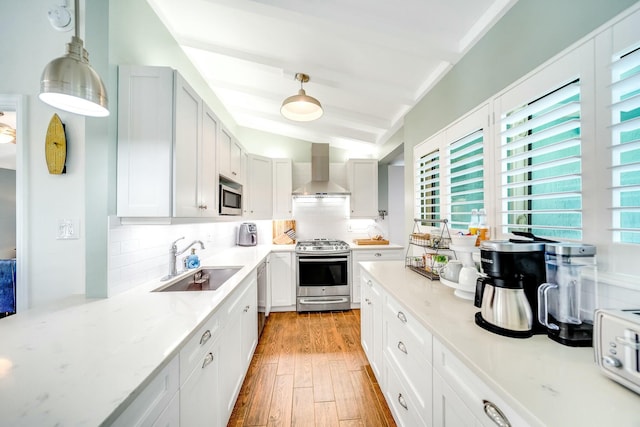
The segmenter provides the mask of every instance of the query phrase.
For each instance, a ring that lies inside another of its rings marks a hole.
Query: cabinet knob
[[[371,287],[372,286],[372,282],[373,281],[369,280],[367,281],[367,285]]]
[[[511,427],[510,423],[502,411],[493,403],[487,400],[483,400],[484,411],[487,416],[497,425],[501,427]]]
[[[211,363],[214,359],[214,357],[212,353],[210,351],[205,357],[202,367],[203,368],[204,368]]]

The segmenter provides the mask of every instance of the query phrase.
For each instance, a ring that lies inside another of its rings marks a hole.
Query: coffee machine
[[[533,313],[538,313],[537,292],[539,286],[545,282],[545,243],[537,241],[522,241],[488,240],[480,244],[481,266],[484,274],[477,280],[474,305],[482,310],[475,315],[476,324],[492,332],[509,337],[526,338],[538,333],[545,333],[547,329],[534,320]]]
[[[547,334],[551,339],[567,346],[582,347],[592,346],[594,318],[594,312],[597,307],[596,247],[592,245],[576,243],[547,243],[546,248],[546,282],[538,288],[538,295],[539,307],[537,315],[539,321],[546,329]]]

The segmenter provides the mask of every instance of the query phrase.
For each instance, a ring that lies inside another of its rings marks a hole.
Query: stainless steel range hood
[[[329,172],[329,144],[313,143],[311,148],[312,152],[311,172],[312,180],[292,192],[293,197],[320,197],[343,196],[349,195],[351,193],[334,182],[330,181]]]

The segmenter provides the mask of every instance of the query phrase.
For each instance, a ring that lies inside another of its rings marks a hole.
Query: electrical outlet
[[[57,222],[57,227],[56,240],[64,240],[79,239],[79,219],[59,219]]]

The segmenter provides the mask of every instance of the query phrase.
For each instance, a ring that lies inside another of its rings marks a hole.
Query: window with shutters
[[[612,77],[611,94],[613,103],[611,107],[612,117],[611,153],[612,195],[613,241],[620,243],[640,244],[640,47],[614,57],[611,67]]]
[[[484,208],[484,179],[483,130],[480,129],[448,145],[448,152],[449,161],[448,170],[448,184],[450,192],[449,197],[450,227],[455,230],[467,230],[470,221],[471,210]]]
[[[576,80],[551,90],[536,99],[504,113],[500,119],[500,151],[501,163],[500,167],[503,232],[523,231],[550,238],[580,240],[582,236],[582,186],[580,82]]]
[[[415,187],[416,200],[417,204],[416,208],[416,212],[421,219],[432,220],[436,220],[440,219],[440,153],[438,149],[418,158],[415,169],[416,173]]]

